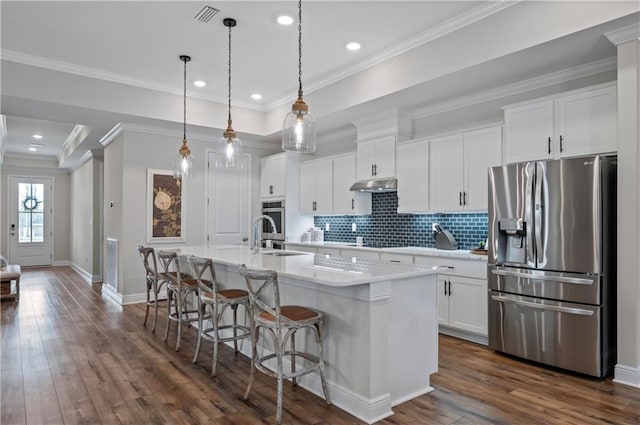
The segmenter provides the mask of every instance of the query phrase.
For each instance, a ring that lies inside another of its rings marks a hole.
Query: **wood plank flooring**
[[[250,365],[248,359],[221,345],[218,377],[212,379],[210,374],[212,346],[205,342],[197,365],[191,363],[195,345],[195,330],[185,328],[181,352],[174,352],[175,329],[171,332],[168,345],[162,341],[166,317],[162,309],[155,334],[143,326],[144,308],[141,304],[121,307],[101,295],[101,284],[90,285],[69,267],[24,269],[21,284],[20,302],[1,302],[0,376],[1,424],[215,424],[234,425],[269,424],[275,421],[276,381],[257,372],[250,400],[242,401]],[[640,389],[568,374],[530,364],[497,354],[481,346],[441,335],[438,373],[432,377],[433,392],[393,408],[396,413],[381,424],[640,424]],[[362,422],[301,388],[285,385],[283,422],[289,424],[358,424]]]

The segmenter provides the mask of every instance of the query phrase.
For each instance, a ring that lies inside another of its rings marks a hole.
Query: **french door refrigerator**
[[[489,168],[488,286],[489,290],[489,348],[534,361],[601,378],[611,373],[615,359],[616,216],[616,157],[593,156],[589,157],[520,163]]]

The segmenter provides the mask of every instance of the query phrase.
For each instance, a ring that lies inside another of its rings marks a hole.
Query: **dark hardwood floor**
[[[121,307],[101,295],[100,284],[90,285],[68,267],[23,269],[20,302],[1,302],[1,424],[267,424],[275,421],[275,380],[258,373],[250,399],[246,403],[242,398],[249,372],[249,360],[222,345],[218,376],[213,380],[210,375],[211,343],[205,343],[198,364],[191,363],[195,345],[195,329],[185,329],[181,352],[174,352],[175,331],[171,333],[168,346],[162,340],[166,316],[162,310],[155,334],[143,326],[144,308],[141,304]],[[438,373],[432,377],[434,392],[396,407],[395,414],[381,424],[640,424],[640,389],[567,374],[533,365],[494,353],[484,347],[441,335]],[[301,388],[285,385],[283,422],[293,424],[357,424],[361,422]]]

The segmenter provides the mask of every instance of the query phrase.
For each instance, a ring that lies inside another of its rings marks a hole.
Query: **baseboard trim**
[[[102,293],[120,305],[122,305],[122,295],[117,292],[113,287],[107,284],[103,284],[102,287]]]
[[[624,365],[617,364],[614,369],[614,377],[613,382],[630,386],[640,388],[640,368],[636,368]]]
[[[392,407],[394,407],[405,402],[409,401],[413,399],[429,393],[433,391],[434,389],[433,387],[429,386],[425,388],[410,394],[404,396],[392,401]]]
[[[456,329],[441,325],[439,325],[439,333],[473,342],[481,345],[488,346],[488,336],[479,334],[472,333],[467,331]]]
[[[72,262],[70,262],[69,266],[79,274],[86,281],[91,284],[93,281],[93,275],[88,272],[76,264]]]
[[[54,267],[67,266],[71,266],[72,263],[70,261],[66,260],[59,260],[57,261],[53,261],[52,266]]]
[[[121,304],[124,305],[142,303],[146,303],[147,299],[146,293],[136,293],[138,294],[121,295]],[[159,299],[162,300],[167,298],[166,291],[161,291],[159,294]]]

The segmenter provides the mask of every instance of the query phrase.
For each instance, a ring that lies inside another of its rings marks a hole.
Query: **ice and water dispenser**
[[[498,244],[497,263],[508,264],[521,265],[526,263],[526,222],[521,218],[501,218],[498,222]]]

